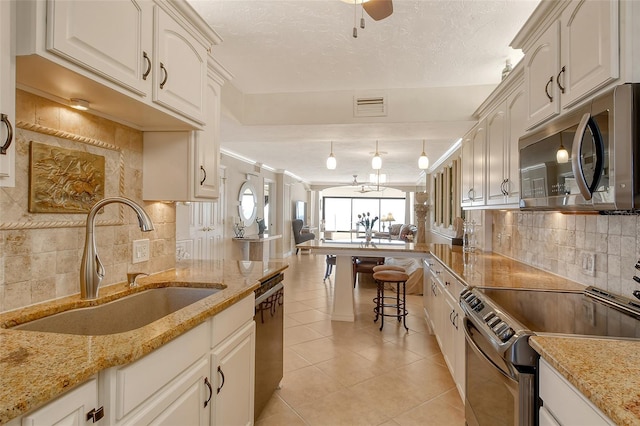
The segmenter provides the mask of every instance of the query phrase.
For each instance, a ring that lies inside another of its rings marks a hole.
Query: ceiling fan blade
[[[392,14],[393,10],[393,5],[392,0],[370,0],[362,4],[364,9],[370,17],[376,21],[386,18]]]

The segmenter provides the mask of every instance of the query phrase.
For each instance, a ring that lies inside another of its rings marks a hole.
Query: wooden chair
[[[354,288],[357,281],[358,273],[373,274],[373,267],[384,264],[385,258],[383,257],[352,257],[353,271],[353,282]]]

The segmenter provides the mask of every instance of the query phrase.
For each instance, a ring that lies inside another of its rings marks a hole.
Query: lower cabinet
[[[212,418],[215,425],[252,425],[254,418],[254,392],[247,393],[247,389],[253,389],[255,377],[255,364],[254,360],[255,346],[255,322],[251,321],[227,340],[216,347],[211,353],[211,377],[215,377],[213,390],[214,398]]]
[[[465,338],[462,326],[463,314],[458,302],[458,296],[465,286],[456,279],[436,260],[432,258],[425,262],[423,291],[425,315],[433,333],[436,337],[445,361],[462,399],[464,400],[465,386]]]
[[[249,425],[253,423],[255,352],[255,324],[253,320],[254,300],[253,294],[131,364],[109,368],[102,371],[95,377],[39,408],[10,422],[10,426],[62,425],[77,426],[93,424],[125,426],[154,425],[180,426],[233,425]]]
[[[33,412],[24,416],[21,423],[17,420],[9,425],[37,426],[38,425],[63,425],[76,426],[88,424],[92,422],[87,420],[88,413],[94,413],[98,418],[101,412],[98,406],[98,397],[97,378],[93,378],[88,381],[75,388],[53,401]]]
[[[541,357],[539,364],[539,394],[542,404],[539,413],[539,426],[586,425],[594,426],[601,425],[615,425],[612,421]]]

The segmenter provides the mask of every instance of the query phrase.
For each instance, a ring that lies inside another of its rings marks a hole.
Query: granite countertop
[[[0,425],[45,403],[86,380],[103,369],[133,362],[252,293],[261,281],[275,275],[289,267],[286,262],[217,261],[181,261],[175,269],[138,279],[139,286],[131,290],[125,283],[101,287],[97,301],[81,301],[79,294],[0,314],[0,421]],[[220,291],[146,326],[131,331],[109,335],[93,336],[70,335],[6,329],[14,325],[73,308],[99,304],[145,289],[167,286],[169,282],[171,286],[225,287]]]
[[[393,256],[404,257],[409,256],[413,257],[427,255],[431,249],[431,244],[421,243],[412,243],[399,240],[390,240],[373,238],[371,242],[367,242],[362,238],[359,239],[331,240],[310,240],[296,245],[297,248],[304,249],[311,249],[318,253],[322,253],[342,255],[362,255],[368,252],[373,256]]]
[[[534,336],[530,338],[531,346],[552,366],[616,424],[623,425],[640,425],[640,365],[639,360],[640,342],[631,340],[604,339],[581,337],[553,336]]]
[[[533,336],[530,341],[533,348],[596,406],[616,423],[623,425],[640,425],[640,356],[640,341],[560,335]],[[430,252],[443,263],[447,269],[463,282],[470,286],[584,290],[583,285],[491,252],[462,253],[462,247],[443,244],[433,244]]]

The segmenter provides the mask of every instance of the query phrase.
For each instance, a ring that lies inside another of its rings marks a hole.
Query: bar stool
[[[390,271],[405,272],[405,268],[399,266],[382,264],[383,265],[377,265],[372,268],[373,272],[386,271]]]
[[[406,317],[408,314],[406,307],[406,282],[410,276],[404,272],[393,270],[383,270],[374,272],[373,277],[377,285],[377,296],[373,299],[376,305],[374,308],[375,317],[374,322],[381,318],[380,331],[383,328],[385,316],[396,317],[399,323],[402,320],[404,328],[408,331],[406,323]],[[385,297],[384,292],[385,283],[396,285],[396,297],[388,296]],[[396,313],[385,313],[385,308],[394,308]],[[400,297],[400,287],[402,287],[402,300]],[[395,300],[395,303],[390,302]]]

